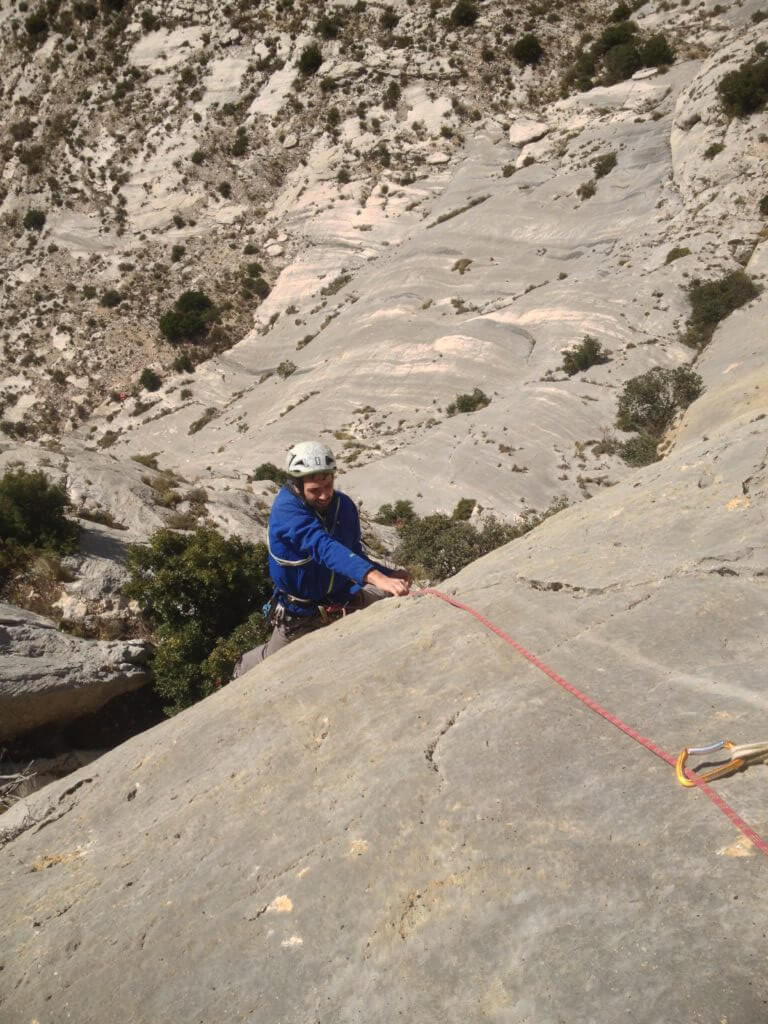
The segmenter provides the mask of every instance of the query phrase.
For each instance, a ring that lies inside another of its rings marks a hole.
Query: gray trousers
[[[279,618],[268,641],[264,644],[245,653],[235,665],[232,679],[238,678],[272,654],[296,640],[329,624],[330,620],[318,613],[306,616],[293,615],[278,609]],[[351,600],[347,607],[347,614],[365,608],[379,600],[391,596],[372,585],[365,585]]]

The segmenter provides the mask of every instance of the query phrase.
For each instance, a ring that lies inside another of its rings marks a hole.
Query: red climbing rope
[[[473,608],[434,588],[427,588],[421,592],[435,597],[471,615],[549,677],[555,683],[673,768],[676,762],[675,758],[565,680],[505,632]],[[768,856],[768,843],[751,828],[722,797],[717,794],[706,782],[691,771],[686,770],[686,776],[764,855]]]

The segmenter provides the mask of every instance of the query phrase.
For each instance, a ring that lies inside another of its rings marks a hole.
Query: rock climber
[[[291,642],[353,611],[359,610],[384,597],[405,595],[409,593],[410,577],[408,571],[390,569],[369,559],[363,551],[358,511],[352,498],[334,488],[335,459],[331,449],[321,442],[309,441],[296,444],[288,453],[286,467],[288,479],[276,497],[270,514],[268,530],[269,570],[275,587],[267,622],[275,627],[268,642],[244,654],[235,667],[233,678],[243,675],[252,667]]]

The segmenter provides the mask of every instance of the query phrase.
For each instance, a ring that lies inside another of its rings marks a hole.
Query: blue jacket
[[[355,504],[346,494],[336,491],[328,508],[322,513],[312,508],[285,485],[277,495],[270,513],[268,535],[270,573],[280,601],[290,613],[302,615],[316,614],[318,604],[344,604],[359,590],[367,573],[374,568],[389,575],[389,570],[366,557],[362,547],[359,516]],[[289,594],[317,604],[302,605],[291,601]]]

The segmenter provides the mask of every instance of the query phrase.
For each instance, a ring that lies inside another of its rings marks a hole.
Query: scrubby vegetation
[[[595,337],[587,334],[579,344],[564,353],[562,368],[567,375],[571,376],[584,371],[595,365],[607,362],[610,354]]]
[[[701,376],[686,365],[672,369],[656,367],[626,382],[619,398],[617,410],[616,425],[620,430],[637,432],[639,436],[623,443],[619,450],[622,457],[631,465],[645,465],[658,459],[657,446],[663,435],[669,428],[677,414],[688,407],[704,391]]]
[[[156,533],[147,545],[132,547],[129,554],[130,579],[124,593],[137,601],[148,626],[155,632],[156,652],[153,664],[155,689],[164,701],[166,714],[174,714],[204,697],[229,680],[235,662],[246,651],[267,639],[267,630],[259,610],[273,589],[267,571],[267,550],[264,544],[252,544],[236,536],[226,539],[214,527],[206,526],[186,535],[165,529]]]
[[[173,308],[162,315],[159,322],[160,329],[169,341],[176,343],[184,341],[198,342],[205,338],[217,314],[213,302],[203,291],[188,290],[184,292],[176,301]]]
[[[761,59],[753,58],[739,68],[726,74],[717,86],[723,108],[728,114],[738,117],[747,117],[762,110],[768,102],[768,58]]]
[[[288,473],[271,462],[258,465],[253,471],[252,476],[252,480],[269,480],[281,486],[289,479]]]
[[[399,527],[412,520],[417,517],[412,502],[408,500],[401,499],[391,503],[383,504],[379,509],[374,521],[383,525],[393,525]]]
[[[52,482],[41,469],[32,471],[20,467],[7,470],[0,479],[0,588],[6,580],[11,571],[22,568],[32,557],[43,552],[66,554],[77,551],[80,529],[66,514],[71,504],[65,488]]]
[[[566,74],[563,83],[563,90],[566,94],[572,88],[585,91],[598,84],[609,85],[625,80],[644,67],[656,67],[671,64],[674,59],[674,50],[664,35],[660,33],[644,38],[636,23],[629,18],[630,10],[626,4],[620,4],[614,11],[610,22],[590,47],[581,50]]]
[[[448,416],[453,416],[459,413],[467,413],[475,411],[489,405],[491,400],[482,390],[476,387],[472,393],[466,393],[457,395],[455,400],[446,407],[446,412]]]
[[[701,349],[708,344],[718,324],[735,310],[753,299],[760,293],[760,289],[747,274],[740,270],[735,270],[716,280],[704,282],[697,279],[692,282],[688,293],[692,309],[688,324],[688,330],[683,340],[691,347]]]
[[[556,499],[545,512],[528,511],[515,525],[502,523],[490,516],[478,529],[466,519],[466,505],[460,501],[451,517],[441,512],[422,518],[412,514],[398,522],[400,541],[395,557],[399,563],[409,566],[416,578],[427,576],[432,582],[438,582],[456,573],[471,562],[500,546],[523,535],[566,506],[565,499]],[[398,502],[395,506],[411,504],[407,502]]]

